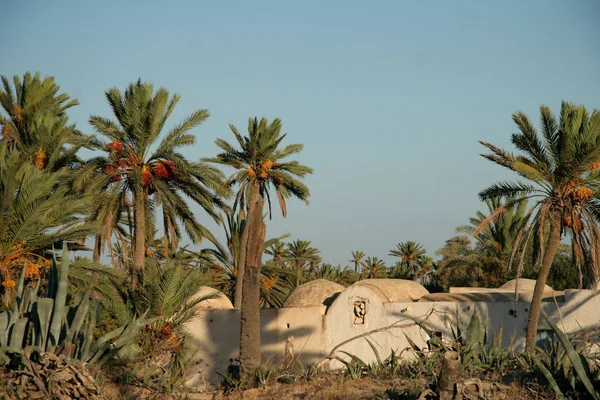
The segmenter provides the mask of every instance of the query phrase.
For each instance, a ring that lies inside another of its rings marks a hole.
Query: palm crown
[[[480,192],[479,196],[483,200],[514,196],[516,200],[510,201],[499,207],[482,222],[479,229],[484,229],[488,224],[515,204],[531,199],[535,202],[525,218],[531,220],[532,224],[522,245],[526,249],[529,238],[533,236],[535,249],[542,261],[530,309],[527,333],[527,351],[532,352],[535,344],[543,291],[552,263],[559,247],[561,234],[566,231],[570,231],[575,259],[581,275],[582,259],[587,259],[592,268],[593,286],[597,284],[600,253],[600,229],[597,222],[600,218],[600,202],[597,198],[600,173],[600,112],[594,110],[591,115],[581,106],[563,102],[558,120],[547,107],[541,106],[541,137],[525,114],[518,112],[512,116],[520,131],[512,135],[512,142],[521,154],[514,155],[488,143],[481,143],[493,153],[482,156],[520,175],[525,181],[497,183]],[[512,247],[521,246],[519,239]]]
[[[600,176],[600,113],[596,109],[590,116],[584,107],[563,102],[559,121],[545,105],[540,108],[542,133],[541,137],[526,115],[520,112],[514,114],[513,119],[521,132],[512,135],[512,142],[522,154],[514,155],[488,143],[480,142],[486,147],[491,150],[493,154],[483,154],[484,157],[519,174],[525,181],[497,183],[480,192],[479,196],[483,200],[505,197],[513,199],[497,206],[493,213],[480,224],[484,228],[512,207],[529,199],[535,200],[533,206],[524,219],[533,218],[533,236],[536,243],[543,243],[544,230],[554,214],[558,217],[557,228],[562,232],[568,230],[573,234],[573,242],[576,258],[581,259],[585,247],[591,244],[594,249],[590,254],[590,259],[596,271],[600,252],[600,231],[596,222],[600,215],[600,202],[594,195],[598,189],[598,180]],[[534,246],[541,251],[542,256],[544,246]]]
[[[404,266],[409,267],[412,272],[415,273],[421,268],[422,264],[422,258],[426,255],[426,251],[421,244],[412,241],[408,241],[397,244],[397,248],[390,250],[390,255],[401,258],[401,262]]]
[[[130,85],[123,94],[116,87],[106,92],[106,97],[117,121],[95,116],[90,117],[90,123],[101,134],[110,139],[109,143],[98,143],[108,154],[95,160],[97,166],[104,172],[105,184],[114,189],[107,190],[108,198],[103,200],[105,204],[113,204],[113,211],[128,202],[125,197],[130,192],[133,198],[136,234],[136,252],[138,268],[144,267],[140,256],[143,252],[147,224],[153,222],[153,211],[156,204],[162,206],[166,242],[173,241],[181,235],[175,221],[179,220],[192,240],[197,242],[210,234],[206,228],[198,223],[183,196],[188,197],[198,204],[216,221],[222,220],[218,209],[226,207],[221,196],[228,196],[229,190],[223,183],[223,174],[215,168],[202,162],[190,162],[179,152],[180,148],[195,144],[195,136],[189,132],[210,116],[207,110],[197,110],[167,132],[162,141],[158,141],[168,118],[172,113],[179,99],[178,95],[171,96],[163,87],[154,93],[153,84],[138,82]],[[148,198],[155,193],[154,199]]]
[[[224,151],[208,161],[233,167],[238,170],[227,180],[230,185],[240,184],[240,189],[235,198],[234,209],[239,206],[243,209],[246,201],[247,191],[252,183],[257,182],[260,186],[260,194],[267,199],[271,212],[271,204],[269,192],[271,188],[275,190],[283,216],[287,216],[286,199],[294,196],[306,202],[310,194],[308,187],[297,179],[312,173],[312,169],[303,165],[296,161],[283,161],[286,157],[300,152],[303,148],[303,144],[293,144],[280,148],[281,143],[286,135],[281,133],[282,125],[280,119],[275,119],[269,124],[266,118],[262,118],[259,122],[257,118],[250,118],[248,124],[248,136],[242,136],[234,125],[229,125],[239,145],[239,150],[223,139],[216,139],[216,145]]]
[[[509,197],[505,199],[501,198],[493,198],[485,200],[488,210],[490,214],[487,215],[480,211],[477,212],[476,217],[470,217],[470,224],[458,227],[456,232],[469,234],[476,238],[479,247],[488,257],[495,257],[502,260],[509,271],[512,266],[512,262],[519,248],[518,244],[522,244],[522,238],[527,229],[528,219],[528,201],[518,201],[513,197]],[[495,210],[504,208],[502,214],[495,217],[488,222],[489,216],[494,214]],[[505,207],[505,204],[511,204],[511,207]],[[521,265],[524,260],[521,256]]]
[[[48,265],[49,253],[53,246],[62,246],[62,242],[70,242],[83,240],[96,231],[96,225],[82,222],[82,217],[89,209],[89,198],[70,192],[68,187],[62,183],[71,173],[66,167],[53,172],[38,168],[30,163],[21,161],[19,155],[8,151],[6,144],[0,144],[0,201],[2,208],[0,215],[0,277],[5,288],[15,287],[10,273],[27,266],[27,276],[31,278],[39,275],[41,265]]]
[[[89,147],[91,137],[83,134],[73,125],[68,123],[67,110],[78,104],[77,100],[71,99],[66,93],[60,93],[60,87],[54,82],[54,78],[48,77],[41,78],[38,72],[34,76],[27,72],[22,79],[18,76],[13,77],[14,89],[5,75],[1,77],[3,86],[0,90],[0,103],[6,115],[0,115],[1,137],[0,141],[6,143],[9,149],[18,151],[24,159],[28,159],[39,168],[48,168],[54,170],[67,166],[81,163],[76,154],[81,147]]]

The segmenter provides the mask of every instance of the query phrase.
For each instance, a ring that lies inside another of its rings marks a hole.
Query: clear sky
[[[114,85],[122,89],[139,77],[183,96],[170,122],[175,123],[197,108],[209,108],[212,117],[196,131],[198,139],[190,159],[216,155],[215,137],[233,138],[227,126],[230,122],[244,130],[249,116],[281,117],[289,142],[303,142],[306,150],[296,158],[316,171],[306,181],[312,192],[310,207],[299,201],[289,202],[287,219],[277,214],[268,226],[267,237],[289,232],[296,238],[311,240],[327,262],[346,264],[352,250],[358,249],[392,262],[387,254],[399,241],[418,240],[432,256],[481,205],[477,192],[494,181],[511,176],[480,157],[479,139],[510,148],[509,135],[515,130],[510,113],[521,109],[537,122],[540,103],[557,110],[562,99],[600,109],[600,0],[408,1],[212,1],[3,1],[0,14],[0,73],[11,76],[29,71],[55,76],[62,89],[82,103],[69,114],[81,129],[92,132],[87,120],[90,114],[110,116],[103,92]],[[198,209],[198,218],[221,233]]]

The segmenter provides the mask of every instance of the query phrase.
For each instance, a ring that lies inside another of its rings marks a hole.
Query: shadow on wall
[[[188,386],[200,386],[207,383],[214,384],[220,379],[220,375],[226,375],[229,368],[234,370],[238,367],[240,332],[240,310],[202,310],[198,316],[186,326],[192,337],[191,346],[197,350],[193,363],[188,370]],[[324,339],[322,327],[322,317],[326,307],[316,307],[273,309],[261,309],[261,350],[263,363],[274,364],[282,361],[287,352],[297,359],[304,363],[316,362],[323,357],[322,346]]]
[[[321,328],[323,315],[326,307],[314,307],[270,309],[261,309],[261,351],[263,363],[272,364],[280,362],[286,357],[292,358],[306,364],[319,361],[323,356],[322,345],[324,341],[324,332]]]
[[[558,302],[546,302],[542,304],[542,310],[549,316],[550,320],[558,326],[562,330],[570,334],[577,334],[594,329],[598,329],[600,325],[600,318],[598,311],[600,308],[600,291],[594,290],[581,290],[566,290],[564,294],[564,303]],[[550,328],[543,318],[540,318],[540,329],[549,330]]]
[[[523,351],[530,303],[526,301],[514,302],[514,294],[507,293],[506,288],[469,293],[465,292],[445,294],[443,298],[435,297],[413,281],[383,280],[362,281],[347,288],[338,294],[330,293],[335,287],[327,288],[328,284],[313,284],[304,288],[297,300],[298,306],[261,310],[261,334],[263,362],[273,365],[279,362],[286,356],[298,359],[304,364],[323,361],[333,351],[345,358],[343,351],[356,356],[367,362],[374,362],[376,357],[370,344],[377,348],[381,358],[386,358],[393,351],[399,354],[413,342],[419,347],[426,348],[429,336],[415,321],[421,322],[430,330],[442,336],[451,337],[458,325],[464,333],[474,312],[478,313],[481,322],[487,325],[490,343],[502,325],[504,347],[512,344],[515,351]],[[228,367],[237,360],[240,335],[240,313],[236,309],[222,310],[203,310],[187,327],[192,336],[192,345],[197,349],[196,364],[189,369],[188,385],[195,386],[218,382],[220,374],[226,374]],[[600,292],[587,290],[568,290],[559,296],[551,295],[542,304],[543,311],[568,335],[599,327]],[[322,304],[324,300],[330,299],[333,295],[337,296],[329,308]],[[540,324],[541,333],[548,329],[542,317]],[[329,366],[335,368],[340,365],[330,361]],[[406,357],[411,357],[411,352],[404,352]]]
[[[466,331],[473,314],[477,312],[481,322],[486,325],[490,344],[502,326],[503,335],[502,340],[504,346],[512,345],[514,350],[519,352],[524,350],[530,303],[524,300],[531,297],[531,292],[521,292],[516,303],[515,294],[506,288],[480,290],[474,288],[475,293],[461,292],[436,295],[425,294],[415,299],[419,295],[410,284],[397,280],[382,280],[352,285],[339,295],[325,316],[327,342],[326,347],[328,355],[335,351],[335,355],[347,358],[343,351],[356,356],[367,362],[374,362],[376,358],[371,344],[377,349],[381,358],[387,357],[392,351],[410,358],[411,353],[402,351],[411,347],[411,341],[421,348],[426,348],[429,337],[417,322],[443,337],[452,338],[458,327],[462,332]],[[569,335],[600,327],[600,319],[597,314],[600,304],[599,292],[580,290],[567,290],[564,295],[549,288],[550,294],[544,300],[542,308],[559,327]],[[540,339],[544,336],[546,328],[543,318],[540,322]],[[328,364],[334,368],[342,365],[333,361]]]

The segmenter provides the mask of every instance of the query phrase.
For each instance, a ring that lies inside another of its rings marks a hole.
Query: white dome
[[[306,307],[323,305],[327,306],[331,305],[336,296],[345,289],[344,286],[334,282],[323,279],[313,280],[297,287],[290,295],[286,301],[283,307]]]
[[[221,309],[234,309],[233,305],[229,299],[221,292],[216,289],[207,286],[203,286],[188,300],[191,302],[203,297],[207,297],[208,298],[198,303],[195,308],[200,310]]]

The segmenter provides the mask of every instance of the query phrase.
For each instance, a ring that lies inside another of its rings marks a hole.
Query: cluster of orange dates
[[[584,203],[582,202],[587,202],[592,197],[593,193],[592,189],[589,188],[584,186],[579,186],[573,191],[571,195],[574,201]]]
[[[8,289],[13,288],[16,286],[16,282],[9,276],[2,282],[2,285],[3,287]]]
[[[593,196],[593,190],[585,186],[579,185],[574,182],[570,182],[567,187],[567,191],[570,192],[571,197],[573,201],[581,203],[586,202]]]
[[[16,262],[18,266],[18,264],[25,263],[25,273],[24,277],[25,281],[32,281],[36,279],[41,275],[41,271],[42,267],[47,267],[50,263],[50,261],[44,259],[38,263],[32,261],[26,258],[21,258]],[[4,288],[9,289],[16,287],[16,282],[10,275],[6,269],[5,273],[5,277],[1,284]]]
[[[250,177],[254,177],[258,176],[260,179],[264,180],[268,179],[269,175],[268,171],[275,167],[279,166],[279,163],[269,160],[265,160],[267,161],[262,162],[258,168],[254,167],[247,167],[246,171]],[[281,184],[285,181],[282,177],[276,176],[272,178],[277,184]]]
[[[39,168],[43,168],[46,164],[47,160],[47,157],[43,151],[44,150],[40,147],[34,154],[34,156],[32,160],[34,162],[35,166]]]
[[[171,326],[167,325],[162,329],[161,334],[161,338],[164,342],[168,340],[172,351],[178,351],[181,339],[181,338],[174,334],[174,332]]]
[[[563,219],[563,222],[565,226],[569,228],[573,228],[574,226],[573,218],[569,215],[565,215]],[[582,217],[578,215],[575,218],[575,228],[578,230],[583,230],[584,227]]]
[[[168,160],[161,160],[155,162],[150,165],[142,165],[142,185],[147,186],[155,179],[167,180],[175,174],[175,163]],[[105,173],[110,176],[110,180],[114,182],[122,180],[122,173],[131,169],[132,166],[136,164],[133,158],[130,154],[126,154],[125,156],[121,157],[112,163],[106,166]],[[116,140],[106,145],[107,149],[120,153],[124,150],[124,145],[120,140]]]
[[[265,288],[265,289],[270,290],[277,284],[278,280],[277,276],[274,274],[270,277],[266,277],[264,280],[263,284]]]

